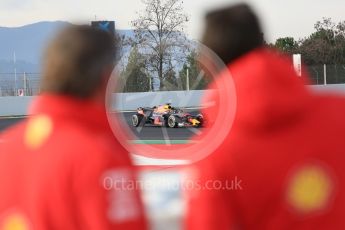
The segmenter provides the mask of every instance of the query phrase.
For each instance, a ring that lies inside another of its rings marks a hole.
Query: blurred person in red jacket
[[[194,176],[195,189],[189,192],[189,203],[186,224],[188,229],[206,230],[211,229],[343,229],[345,225],[345,186],[345,118],[345,99],[341,96],[312,93],[305,85],[305,81],[297,76],[288,58],[264,47],[261,30],[257,17],[247,5],[241,4],[227,8],[219,9],[208,14],[204,41],[205,45],[215,51],[228,66],[231,76],[227,74],[220,74],[220,78],[233,77],[237,98],[236,116],[231,130],[219,148],[208,157],[195,165]],[[215,106],[204,111],[206,115],[217,113],[220,106],[234,106],[232,105],[219,105],[219,97],[224,96],[215,91],[205,99],[207,103],[214,102]]]
[[[99,230],[112,229],[145,229],[146,224],[139,192],[136,188],[136,175],[128,153],[115,138],[109,126],[106,114],[105,101],[106,86],[115,63],[117,47],[114,37],[104,31],[87,26],[69,26],[58,33],[48,47],[43,60],[42,95],[37,97],[31,107],[31,117],[0,135],[4,141],[0,146],[0,230],[18,229],[22,230],[85,229]]]

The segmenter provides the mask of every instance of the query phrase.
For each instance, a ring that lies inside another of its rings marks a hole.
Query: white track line
[[[140,166],[149,165],[155,165],[159,166],[170,165],[186,165],[190,163],[188,160],[184,160],[168,159],[150,158],[134,154],[131,154],[131,156],[136,165]]]
[[[163,126],[162,129],[162,131],[165,143],[166,143],[166,145],[170,146],[171,144],[171,142],[167,131],[166,127]]]

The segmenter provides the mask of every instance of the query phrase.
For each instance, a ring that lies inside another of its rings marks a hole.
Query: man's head
[[[239,4],[228,8],[224,8],[210,12],[206,15],[206,26],[203,37],[203,43],[212,50],[222,59],[225,64],[227,64],[246,53],[254,49],[263,45],[263,36],[259,21],[253,11],[245,4]]]
[[[117,45],[115,39],[110,33],[85,25],[81,26],[73,25],[65,28],[57,34],[48,46],[44,56],[43,65],[42,87],[42,92],[65,95],[86,99],[93,97],[97,94],[105,92],[106,83],[109,78],[115,63],[117,51]]]

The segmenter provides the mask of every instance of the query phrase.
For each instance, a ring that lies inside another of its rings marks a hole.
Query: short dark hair
[[[244,4],[238,4],[233,6],[216,10],[208,13],[206,16],[206,26],[203,37],[203,43],[212,50],[227,64],[246,53],[258,47],[263,45],[263,35],[258,18],[248,5]]]
[[[68,95],[80,98],[88,98],[92,96],[101,85],[104,79],[102,79],[106,69],[114,66],[117,53],[117,44],[114,36],[107,32],[87,25],[70,25],[60,31],[50,43],[46,50],[43,61],[43,74],[41,84],[42,92],[61,94]]]

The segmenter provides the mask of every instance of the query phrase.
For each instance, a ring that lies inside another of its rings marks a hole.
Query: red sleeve
[[[76,213],[78,213],[78,229],[92,230],[97,229],[107,230],[108,229],[124,229],[128,230],[141,229],[146,229],[146,222],[144,217],[142,203],[141,203],[139,187],[137,187],[137,181],[133,166],[130,165],[128,160],[127,164],[115,156],[128,153],[120,153],[121,147],[119,152],[106,153],[96,150],[91,154],[83,158],[76,168],[75,174],[76,182],[74,195],[76,200]],[[87,152],[93,152],[90,148]]]

